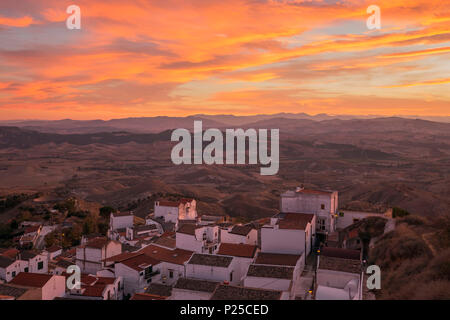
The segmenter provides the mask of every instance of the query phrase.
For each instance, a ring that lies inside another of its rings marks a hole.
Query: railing
[[[156,270],[149,273],[147,273],[144,275],[144,279],[147,279],[152,278],[152,277],[157,275],[160,274],[160,270]]]

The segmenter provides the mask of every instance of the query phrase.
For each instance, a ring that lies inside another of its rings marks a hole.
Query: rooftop
[[[145,293],[146,293],[162,297],[170,297],[172,293],[172,288],[170,285],[166,285],[157,283],[151,283],[148,287]]]
[[[95,238],[87,242],[85,245],[79,247],[82,248],[84,247],[89,248],[101,249],[105,246],[109,244],[112,240],[110,240],[105,237],[98,237],[100,238]]]
[[[37,253],[31,251],[25,250],[27,251],[22,251],[20,252],[20,256],[21,260],[28,260],[33,258],[37,256]]]
[[[361,264],[359,260],[354,260],[342,258],[330,257],[320,255],[318,269],[327,270],[338,271],[350,273],[355,273],[360,274],[362,270]]]
[[[61,259],[57,261],[56,266],[67,269],[70,265],[73,265],[73,263],[64,259]]]
[[[308,224],[308,223],[312,223],[312,221],[315,215],[314,214],[298,213],[280,213],[275,216],[275,218],[279,218],[278,219],[277,223],[280,229],[288,229],[305,230]]]
[[[296,196],[297,194],[314,195],[326,195],[328,196],[337,191],[328,190],[308,189],[306,189],[302,187],[298,187],[294,190],[290,190],[283,193],[282,196]]]
[[[105,289],[106,289],[106,285],[104,284],[96,284],[94,285],[85,287],[82,295],[84,296],[95,297],[102,297]]]
[[[27,290],[27,289],[11,286],[4,284],[0,284],[0,295],[4,295],[9,296],[16,298],[17,298],[23,295]]]
[[[294,266],[296,265],[298,260],[300,259],[301,255],[286,254],[282,254],[268,253],[259,252],[254,264],[273,265],[290,266]]]
[[[138,272],[143,270],[151,265],[155,265],[160,263],[160,261],[148,256],[144,254],[141,254],[119,262],[134,270],[138,271]]]
[[[192,255],[192,251],[185,250],[181,249],[168,249],[152,244],[145,247],[139,251],[144,253],[149,256],[157,260],[175,264],[182,265],[190,259]]]
[[[20,251],[14,248],[11,248],[7,249],[0,249],[0,255],[3,256],[7,257],[11,259],[15,259],[20,252]]]
[[[280,300],[282,292],[281,291],[250,288],[241,287],[226,285],[220,285],[215,291],[211,299],[212,300]]]
[[[225,255],[238,257],[253,258],[255,255],[257,248],[257,247],[253,245],[243,244],[225,243],[221,243],[218,251],[217,254],[221,255]]]
[[[161,300],[165,299],[159,296],[154,295],[146,293],[137,293],[129,300]]]
[[[195,291],[208,292],[212,293],[216,289],[219,284],[219,282],[215,282],[211,281],[194,279],[184,278],[179,278],[177,282],[173,288]]]
[[[247,236],[253,228],[253,226],[249,225],[237,225],[232,228],[232,230],[228,233],[235,234],[245,236]]]
[[[192,256],[188,263],[188,264],[201,265],[209,266],[222,267],[227,268],[231,263],[233,259],[232,257],[204,254],[195,253]]]
[[[322,247],[321,250],[320,255],[323,256],[339,258],[345,259],[360,260],[361,252],[358,250],[354,250],[341,248],[329,247]]]
[[[195,235],[196,228],[197,229],[202,228],[202,226],[194,225],[196,224],[192,224],[188,223],[190,224],[185,224],[181,225],[179,229],[178,228],[177,233],[179,233],[191,235]]]
[[[259,277],[268,278],[289,279],[293,279],[293,273],[294,269],[293,267],[281,266],[258,265],[257,265],[253,264],[254,265],[250,265],[246,276]]]
[[[133,216],[133,212],[131,211],[127,211],[129,212],[114,212],[111,214],[115,217],[118,217]]]
[[[10,284],[18,285],[28,287],[42,288],[53,276],[53,275],[44,274],[32,273],[20,272],[15,278],[10,281]]]
[[[152,231],[158,228],[157,227],[155,224],[150,224],[152,225],[141,225],[134,227],[134,231],[139,232]]]
[[[175,249],[176,247],[176,240],[171,237],[162,237],[162,236],[160,237],[153,242],[157,245],[171,249]]]
[[[16,261],[5,256],[0,256],[0,268],[6,268],[8,267]]]

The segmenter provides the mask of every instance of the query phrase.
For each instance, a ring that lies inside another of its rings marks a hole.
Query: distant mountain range
[[[103,132],[108,132],[125,131],[137,133],[156,133],[171,129],[180,128],[191,128],[194,120],[203,120],[203,128],[217,128],[236,127],[240,126],[247,127],[255,123],[271,123],[282,122],[285,120],[307,120],[317,122],[337,120],[357,120],[387,118],[378,116],[363,116],[341,115],[331,116],[326,114],[310,115],[303,113],[279,113],[270,115],[266,114],[246,116],[224,115],[210,115],[200,114],[184,117],[169,117],[165,116],[149,117],[129,118],[106,120],[74,120],[68,119],[51,121],[47,120],[0,121],[0,126],[12,126],[41,132],[67,134],[85,134]],[[388,119],[418,119],[443,123],[450,123],[450,117],[433,117],[404,116],[400,117],[391,117]]]
[[[122,119],[106,121],[80,121],[70,120],[11,123],[7,126],[0,126],[0,148],[14,147],[19,148],[25,148],[48,143],[81,145],[98,144],[121,144],[132,142],[143,144],[148,144],[158,141],[170,141],[171,130],[175,128],[185,128],[192,131],[194,120],[203,120],[203,130],[212,127],[222,129],[230,128],[280,129],[281,139],[302,139],[306,137],[329,138],[337,138],[341,136],[358,138],[387,139],[410,139],[417,135],[433,137],[427,144],[439,149],[442,141],[450,137],[450,123],[443,123],[417,119],[396,118],[352,119],[347,120],[335,119],[317,121],[308,119],[273,118],[267,117],[260,119],[256,116],[248,117],[245,123],[239,117],[227,116],[226,120],[235,122],[226,124],[213,119],[203,118],[199,115],[182,118],[161,117],[147,118]]]

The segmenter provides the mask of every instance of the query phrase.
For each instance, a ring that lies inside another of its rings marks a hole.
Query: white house
[[[16,287],[29,289],[20,299],[27,300],[52,300],[58,297],[64,297],[65,293],[66,283],[64,276],[35,273],[29,273],[21,272],[8,284]]]
[[[115,275],[123,278],[124,284],[124,293],[132,295],[135,293],[143,293],[151,282],[153,277],[159,273],[155,267],[161,262],[148,256],[143,253],[141,253],[135,256],[121,261],[116,263],[114,267]]]
[[[299,186],[295,191],[291,190],[281,194],[280,207],[280,212],[302,213],[315,214],[317,217],[317,224],[316,228],[318,233],[330,233],[336,230],[335,222],[338,205],[338,191],[316,190],[309,190]]]
[[[218,247],[219,239],[219,226],[206,226],[191,224],[183,224],[176,232],[176,246],[181,249],[187,250],[199,253],[209,253],[211,254],[216,252]]]
[[[48,259],[47,252],[38,253],[30,251],[22,251],[19,255],[20,266],[21,268],[21,272],[40,273],[48,273]]]
[[[57,245],[53,245],[45,250],[47,252],[48,260],[54,260],[54,259],[62,254],[62,247],[61,247]]]
[[[158,266],[159,276],[155,278],[155,282],[170,285],[174,284],[178,279],[182,277],[186,277],[186,266],[193,253],[192,251],[182,249],[178,248],[170,248],[164,247],[157,245],[151,244],[141,249],[139,252],[143,252],[147,255],[161,262]]]
[[[3,256],[0,255],[0,279],[7,282],[11,281],[14,278],[21,272],[20,267],[20,261],[11,259],[7,257]]]
[[[214,292],[220,283],[218,282],[197,279],[183,278],[179,278],[172,290],[171,300],[210,300]]]
[[[249,225],[239,225],[231,226],[227,228],[221,228],[221,232],[220,237],[221,242],[241,244],[257,245],[258,241],[258,233],[256,229],[252,225],[248,224]]]
[[[308,255],[311,251],[315,241],[316,233],[315,222],[316,224],[316,216],[313,214],[291,213],[279,213],[271,219],[270,224],[264,225],[261,229],[261,252],[292,254],[303,254]]]
[[[258,250],[257,246],[253,245],[243,244],[225,243],[221,243],[218,250],[217,254],[221,255],[234,257],[238,266],[235,270],[236,272],[234,276],[239,280],[239,283],[242,283],[244,278],[246,275],[249,267],[253,262],[255,257]]]
[[[256,265],[250,265],[246,276],[244,279],[244,286],[247,287],[277,290],[290,293],[293,287],[294,267],[286,266],[257,265]]]
[[[176,223],[180,220],[197,220],[196,199],[183,198],[176,202],[172,201],[155,201],[154,210],[154,217],[158,218],[162,217],[165,222],[171,222]]]
[[[339,229],[343,229],[363,219],[370,217],[379,217],[388,219],[392,219],[392,208],[390,208],[383,213],[373,212],[352,211],[350,210],[339,210],[337,215],[336,228]]]
[[[126,227],[132,228],[134,224],[134,217],[133,212],[129,211],[131,212],[115,212],[111,213],[110,218],[110,229],[113,230],[121,229],[128,228]]]
[[[235,257],[225,256],[204,254],[194,253],[186,266],[186,277],[191,278],[223,282],[231,284],[237,284],[241,281],[236,275],[239,271],[239,266],[234,258]]]
[[[74,263],[69,261],[65,259],[60,259],[54,264],[52,269],[49,268],[49,273],[59,275],[61,275],[66,272],[68,267],[74,264]]]
[[[82,284],[80,289],[73,289],[68,291],[66,297],[69,298],[73,298],[79,300],[123,300],[123,280],[121,276],[115,277],[99,277],[91,275],[83,275],[81,280]],[[67,274],[66,277],[67,280]]]
[[[363,276],[363,269],[361,265],[361,254],[358,250],[353,250],[337,248],[328,248],[326,247],[321,250],[317,265],[316,274],[316,281],[315,300],[362,300]]]
[[[76,248],[76,265],[80,267],[81,271],[84,273],[90,273],[94,274],[104,268],[106,259],[117,255],[122,252],[122,246],[119,242],[111,240],[104,238],[95,238],[87,243]]]
[[[280,254],[259,252],[255,262],[249,268],[246,276],[244,280],[244,286],[265,289],[279,290],[288,294],[291,299],[293,299],[295,294],[294,291],[297,284],[300,279],[305,263],[305,255]]]

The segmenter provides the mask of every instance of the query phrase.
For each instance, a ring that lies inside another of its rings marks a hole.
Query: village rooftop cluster
[[[92,234],[83,237],[79,246],[64,250],[58,246],[41,249],[20,250],[16,248],[0,249],[0,300],[42,300],[65,299],[117,300],[127,299],[138,300],[308,300],[360,300],[368,298],[365,281],[365,268],[361,240],[351,226],[363,219],[374,216],[392,221],[392,210],[383,213],[359,212],[338,209],[338,191],[312,190],[299,187],[281,194],[279,212],[274,217],[257,220],[247,224],[234,224],[222,216],[197,214],[197,200],[190,198],[183,198],[176,201],[159,200],[154,202],[154,211],[144,219],[140,219],[131,212],[111,212],[107,236]],[[23,222],[21,226],[26,229],[20,240],[20,245],[27,243],[33,246],[45,228],[56,228],[30,222]],[[69,276],[66,268],[76,264],[81,270],[81,288],[68,289],[65,282]],[[339,235],[342,230],[350,230],[343,239]]]

